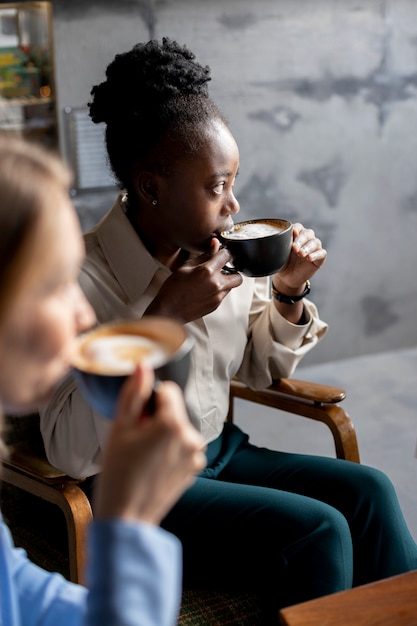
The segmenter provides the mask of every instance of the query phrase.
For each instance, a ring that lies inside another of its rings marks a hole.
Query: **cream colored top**
[[[326,332],[327,325],[319,319],[316,307],[308,299],[304,300],[306,324],[294,325],[280,315],[270,298],[270,278],[255,278],[243,277],[243,283],[229,293],[215,311],[186,325],[189,333],[194,338],[190,377],[184,394],[190,417],[208,444],[220,434],[228,411],[230,379],[236,375],[252,388],[263,388],[277,378],[290,376],[301,359]],[[99,323],[119,318],[141,317],[171,272],[151,256],[143,245],[126,216],[119,197],[114,206],[85,237],[87,256],[81,277],[82,287],[96,312]],[[75,477],[83,477],[100,472],[100,451],[105,442],[110,423],[91,410],[81,397],[71,377],[67,377],[58,388],[48,407],[41,412],[41,427],[47,455],[51,463]]]

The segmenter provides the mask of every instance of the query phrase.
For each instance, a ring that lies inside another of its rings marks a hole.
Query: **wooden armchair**
[[[64,514],[66,526],[66,549],[69,556],[69,574],[51,559],[48,569],[59,571],[75,582],[82,582],[85,557],[84,546],[86,528],[92,517],[91,507],[78,481],[62,473],[47,462],[40,437],[38,415],[8,420],[12,447],[10,457],[4,463],[1,480],[13,489],[17,488],[35,497],[37,504],[40,499],[56,505]],[[340,404],[347,394],[340,388],[289,379],[282,379],[263,391],[252,391],[237,380],[232,381],[230,393],[231,399],[228,421],[233,420],[234,399],[238,398],[265,405],[276,409],[322,422],[328,426],[333,436],[337,458],[360,462],[355,430],[349,417]],[[212,618],[204,618],[205,625],[225,623],[224,618],[219,619],[213,606],[213,595],[199,596],[198,601],[193,591],[190,595],[184,594],[182,614],[178,624],[203,623],[195,621],[204,609],[204,604],[211,604],[210,613]],[[29,538],[24,547],[35,562],[30,543],[40,540],[34,536],[30,536],[31,518],[30,512],[25,519],[29,532]],[[7,503],[3,495],[2,507],[7,520]],[[48,536],[42,549],[48,551]],[[238,624],[252,623],[239,618]],[[233,616],[228,615],[229,623],[233,623]],[[10,526],[13,534],[13,521],[11,517]],[[26,420],[26,425],[20,420]]]
[[[2,489],[2,506],[3,514],[10,523],[10,529],[17,544],[25,548],[32,560],[47,569],[59,571],[71,581],[82,583],[85,559],[85,537],[88,524],[93,517],[90,502],[80,486],[81,481],[71,478],[53,466],[47,461],[40,432],[38,413],[27,416],[7,419],[6,438],[10,448],[10,457],[4,460],[0,478],[1,482],[6,484],[6,489]],[[44,517],[52,510],[47,508],[40,512],[41,528],[39,533],[39,524],[34,523],[34,516],[39,503],[38,498],[58,508],[64,516],[61,520],[58,516],[58,523],[65,521],[65,554],[60,558],[59,550],[52,550],[51,537],[50,533],[53,528]],[[20,497],[22,491],[33,497],[28,500]],[[44,528],[45,536],[41,533]],[[33,523],[35,528],[30,528]]]

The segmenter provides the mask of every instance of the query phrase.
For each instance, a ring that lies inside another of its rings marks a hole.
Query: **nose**
[[[93,309],[89,303],[80,287],[77,286],[76,303],[75,316],[76,328],[77,334],[84,331],[89,329],[94,325],[96,321],[96,317],[95,313]]]
[[[227,208],[228,214],[232,215],[237,214],[240,210],[240,205],[238,201],[234,195],[231,191],[230,198],[227,203]]]

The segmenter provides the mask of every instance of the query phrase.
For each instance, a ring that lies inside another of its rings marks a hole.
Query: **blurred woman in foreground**
[[[62,576],[45,571],[30,562],[23,551],[15,548],[0,515],[0,623],[15,626],[39,624],[120,626],[138,624],[166,626],[176,623],[181,590],[181,548],[178,540],[157,526],[205,463],[202,440],[188,420],[180,391],[172,383],[165,383],[158,388],[155,412],[152,416],[140,415],[152,388],[153,372],[140,366],[125,386],[103,460],[104,466],[97,492],[94,521],[89,530],[88,589],[68,582]],[[2,410],[7,413],[29,411],[48,399],[55,384],[68,370],[74,337],[94,323],[95,316],[78,286],[78,275],[84,254],[79,224],[68,197],[70,175],[61,161],[41,148],[18,140],[0,137],[0,399]]]

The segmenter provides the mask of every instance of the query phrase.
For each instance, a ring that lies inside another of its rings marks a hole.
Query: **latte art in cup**
[[[230,230],[220,232],[217,236],[223,246],[227,248],[232,256],[231,261],[221,270],[225,273],[233,273],[237,271],[251,277],[258,277],[271,275],[280,271],[287,261],[290,255],[293,236],[293,228],[290,221],[279,218],[259,218],[261,219],[248,220],[237,223]]]
[[[167,360],[167,353],[159,344],[146,337],[132,335],[114,334],[116,335],[99,336],[83,343],[79,350],[77,366],[83,369],[100,374],[119,375],[132,374],[138,363],[145,363],[153,368],[157,368]]]
[[[276,225],[266,222],[252,222],[250,223],[245,223],[241,225],[237,225],[231,230],[223,233],[223,237],[230,239],[254,239],[274,235],[283,229]]]
[[[153,369],[156,381],[174,381],[183,391],[187,385],[193,343],[183,325],[166,317],[156,316],[145,316],[137,320],[117,320],[99,325],[79,336],[75,342],[71,362],[74,379],[80,391],[92,409],[105,418],[111,419],[115,417],[118,399],[124,384],[134,372],[138,364],[144,364]]]

